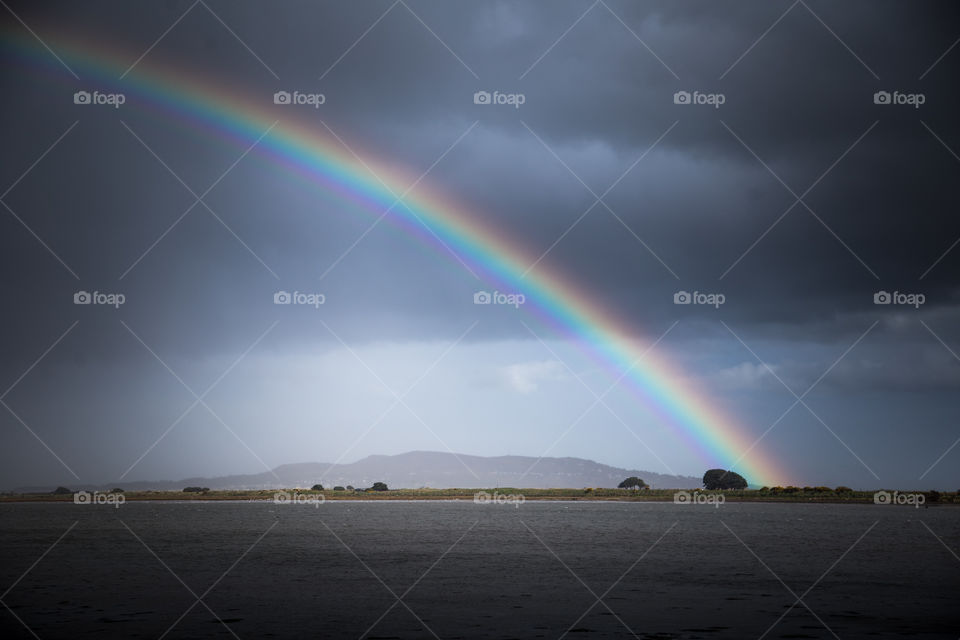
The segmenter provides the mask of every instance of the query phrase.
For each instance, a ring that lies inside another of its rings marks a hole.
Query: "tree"
[[[748,483],[746,479],[738,473],[730,471],[726,477],[726,484],[725,489],[740,490],[748,489]]]
[[[722,469],[710,469],[704,475],[702,480],[704,488],[708,490],[731,490],[746,489],[748,484],[745,478],[735,472]]]
[[[356,489],[351,485],[347,485],[346,490],[349,491],[353,491]]]
[[[375,482],[371,488],[372,491],[387,491],[388,489],[387,485],[383,482]]]
[[[68,494],[72,494],[73,492],[68,488],[62,486],[58,486],[52,493],[56,495]]]
[[[648,488],[648,485],[643,480],[636,476],[632,476],[627,478],[621,482],[618,486],[618,488],[625,489],[641,489]]]
[[[342,486],[340,486],[338,485],[333,488],[334,491],[343,491],[346,489]]]
[[[210,489],[206,487],[190,486],[184,488],[182,492],[195,493],[204,493],[210,491]]]
[[[323,491],[324,489],[322,485],[323,484],[318,483],[314,484],[311,488],[312,491]]]

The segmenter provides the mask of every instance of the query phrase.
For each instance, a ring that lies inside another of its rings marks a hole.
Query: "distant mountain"
[[[372,455],[350,464],[334,464],[314,462],[281,465],[270,472],[209,478],[188,478],[177,481],[142,481],[120,483],[125,490],[179,490],[186,486],[203,486],[212,489],[269,489],[285,487],[308,487],[321,482],[326,488],[338,485],[365,488],[378,481],[384,482],[391,488],[492,488],[496,487],[553,488],[615,487],[626,477],[638,476],[654,488],[694,488],[702,486],[700,479],[688,476],[666,475],[642,470],[617,468],[585,459],[568,457],[563,458],[515,456],[483,457],[442,452],[416,451],[395,455]],[[41,488],[24,488],[17,491],[37,490]],[[70,487],[92,489],[96,487]],[[114,485],[99,488],[106,490]]]

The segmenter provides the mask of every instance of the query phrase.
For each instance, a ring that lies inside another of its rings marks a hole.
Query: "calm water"
[[[419,503],[336,502],[318,506],[257,503],[129,503],[122,506],[0,504],[0,587],[9,610],[0,610],[0,629],[9,637],[40,638],[112,637],[225,638],[293,637],[376,638],[761,638],[959,637],[960,615],[960,509],[857,505],[726,504],[721,506],[626,503],[526,503],[520,506],[443,502]],[[30,570],[30,566],[73,524],[73,528]]]

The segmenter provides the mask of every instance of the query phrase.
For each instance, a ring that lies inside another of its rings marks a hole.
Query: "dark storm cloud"
[[[588,187],[600,195],[676,121],[676,125],[604,200],[618,217],[599,204],[543,259],[542,268],[559,268],[629,314],[648,319],[674,316],[668,297],[676,288],[723,288],[732,302],[725,311],[739,321],[797,324],[868,308],[872,289],[921,286],[917,279],[944,252],[960,229],[949,212],[957,198],[950,184],[958,163],[920,120],[947,143],[957,139],[950,114],[956,104],[953,57],[948,56],[921,81],[917,80],[949,45],[950,10],[932,6],[924,12],[889,3],[863,16],[828,6],[794,6],[766,36],[756,41],[790,4],[748,7],[626,3],[594,6],[565,36],[564,32],[590,5],[489,3],[456,7],[426,3],[393,7],[368,4],[334,12],[313,6],[266,16],[251,4],[221,9],[251,54],[201,6],[193,9],[149,56],[207,72],[219,82],[238,83],[252,96],[286,86],[320,87],[329,97],[322,116],[345,140],[421,172],[477,119],[481,122],[428,177],[465,200],[540,256],[595,200]],[[88,278],[109,279],[125,269],[194,199],[109,114],[100,121],[87,119],[8,199],[15,210],[34,211],[49,197],[49,218],[35,216],[32,226]],[[290,209],[315,203],[316,194],[257,196],[257,166],[245,175],[243,166],[208,198],[213,208],[231,212],[237,233],[257,255],[247,251],[200,205],[123,284],[151,289],[151,299],[163,301],[171,289],[197,291],[188,306],[216,315],[217,306],[251,297],[250,285],[270,289],[272,275],[257,262],[261,255],[272,271],[297,274],[305,286],[342,254],[367,224],[327,217],[314,233],[302,233],[309,215],[288,215]],[[67,8],[68,13],[20,11],[44,33],[112,34],[134,56],[189,5],[167,5],[150,13]],[[198,193],[238,156],[238,148],[197,144],[183,152],[184,130],[165,129],[131,109],[123,116]],[[28,278],[7,280],[21,298],[43,297],[52,282],[71,286],[61,267],[10,219],[9,265],[35,264]],[[389,283],[370,298],[419,278],[414,256],[384,260],[373,250],[336,268]],[[956,262],[950,255],[921,283],[931,305],[953,305]],[[43,149],[60,128],[45,125],[8,148],[10,177]],[[476,107],[470,97],[478,89],[526,92],[522,109]],[[823,223],[798,203],[750,252],[750,247],[796,199],[778,180],[800,195],[869,129],[869,133],[804,198]],[[880,89],[925,92],[923,109],[873,105],[872,93]],[[727,100],[720,109],[672,103],[674,90],[722,92]],[[75,114],[70,105],[35,105],[27,92],[12,110],[38,110],[65,126]],[[107,171],[118,178],[95,199],[77,192]],[[39,181],[72,174],[75,184],[38,197]],[[57,218],[71,203],[96,208],[94,217]],[[40,90],[30,71],[11,70],[7,81]],[[76,158],[99,148],[98,165],[76,166]],[[435,312],[451,312],[447,295],[437,295]],[[775,177],[735,138],[736,134],[768,165]],[[200,319],[200,343],[214,327]],[[272,201],[289,211],[265,213]],[[407,263],[407,279],[392,270]],[[380,16],[367,38],[355,41]],[[909,34],[925,33],[921,47]]]

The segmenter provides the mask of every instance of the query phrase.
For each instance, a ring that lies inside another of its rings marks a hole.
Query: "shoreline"
[[[138,502],[260,502],[282,504],[286,502],[314,504],[329,502],[473,502],[477,501],[515,504],[529,501],[544,502],[600,502],[687,503],[693,495],[695,501],[711,503],[850,504],[875,504],[877,492],[855,491],[838,494],[833,491],[794,492],[786,494],[756,490],[724,491],[701,491],[657,489],[641,491],[610,489],[579,490],[567,489],[405,489],[382,491],[316,491],[300,489],[190,492],[174,491],[145,491],[54,494],[0,494],[0,503],[37,503],[80,504],[93,503]],[[887,496],[912,497],[910,502],[897,502],[897,506],[915,507],[917,497],[923,506],[960,505],[958,493],[912,492],[890,492]]]

